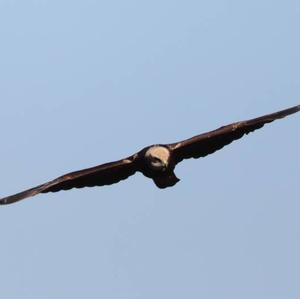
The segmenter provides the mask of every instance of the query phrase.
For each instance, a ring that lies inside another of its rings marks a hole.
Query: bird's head
[[[170,157],[170,152],[166,147],[160,146],[153,146],[148,149],[145,154],[145,158],[148,166],[153,170],[158,171],[164,171],[168,168]]]

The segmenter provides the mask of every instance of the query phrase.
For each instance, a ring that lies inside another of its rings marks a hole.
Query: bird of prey
[[[174,172],[175,166],[184,159],[204,157],[211,154],[245,135],[262,127],[266,124],[294,113],[300,111],[300,105],[271,114],[249,120],[238,122],[221,127],[213,131],[198,135],[186,140],[170,144],[157,144],[145,147],[140,151],[126,158],[94,167],[66,174],[46,183],[22,192],[0,199],[0,205],[10,204],[41,193],[54,192],[76,188],[110,185],[125,179],[139,171],[145,176],[153,180],[158,188],[165,188],[173,186],[179,181]]]

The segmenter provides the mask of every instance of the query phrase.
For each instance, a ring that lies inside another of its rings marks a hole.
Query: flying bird
[[[10,204],[41,193],[54,192],[76,188],[110,185],[126,179],[137,172],[141,172],[145,176],[153,180],[158,188],[165,188],[173,186],[179,181],[174,172],[175,166],[184,159],[204,157],[221,149],[225,146],[247,134],[261,128],[266,124],[300,111],[300,105],[291,108],[250,120],[242,121],[227,125],[213,131],[201,134],[182,141],[170,144],[157,144],[146,147],[134,154],[126,158],[94,167],[66,174],[46,183],[8,197],[0,199],[0,205]]]

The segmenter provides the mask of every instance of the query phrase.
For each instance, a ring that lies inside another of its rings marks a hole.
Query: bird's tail
[[[180,179],[176,177],[175,173],[172,171],[160,176],[153,178],[153,180],[157,187],[161,188],[162,189],[169,187],[171,187],[175,185],[176,183],[180,181]]]

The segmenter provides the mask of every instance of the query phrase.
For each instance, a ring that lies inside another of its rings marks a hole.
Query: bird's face
[[[158,171],[165,171],[168,167],[169,163],[170,153],[168,149],[164,147],[160,146],[154,146],[149,148],[145,154],[146,161],[148,166],[153,170]]]

